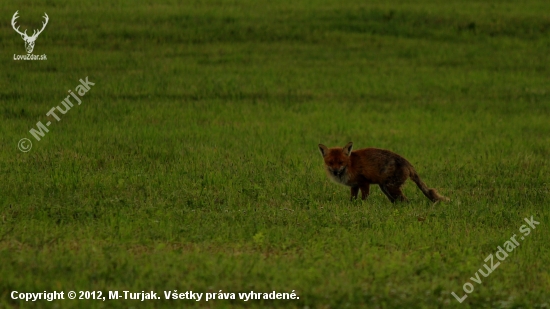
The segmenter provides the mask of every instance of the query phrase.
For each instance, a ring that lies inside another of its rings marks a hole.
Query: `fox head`
[[[354,144],[350,141],[347,145],[342,148],[337,147],[328,149],[325,145],[321,144],[318,145],[320,151],[323,157],[327,173],[332,177],[342,181],[347,174],[347,170],[350,160],[350,155]]]

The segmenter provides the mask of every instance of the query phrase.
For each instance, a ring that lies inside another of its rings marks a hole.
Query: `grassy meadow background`
[[[349,1],[325,0],[279,1],[250,0],[168,1],[47,1],[9,0],[0,2],[0,308],[169,308],[190,306],[216,308],[548,308],[550,304],[550,212],[549,208],[550,104],[550,3],[546,1]],[[368,200],[349,202],[349,189],[331,183],[324,173],[317,143],[341,147],[352,140],[355,148],[376,147],[394,150],[411,161],[425,182],[453,200],[449,203],[432,205],[409,180],[404,190],[411,203],[392,205],[375,185]],[[163,301],[77,300],[22,302],[10,298],[11,290],[23,292],[60,291],[156,291]],[[198,292],[297,292],[299,301],[165,300],[163,291]],[[516,233],[530,215],[541,223],[481,285],[469,280],[483,266],[485,258]],[[47,61],[13,61],[13,54],[26,54],[23,40],[11,28],[10,19],[19,10],[21,30],[40,28],[44,11],[51,20],[37,40],[33,54],[47,54]],[[58,122],[45,115],[87,76],[96,85]],[[28,131],[39,122],[53,121],[42,141],[36,141]],[[465,282],[473,283],[475,289],[461,305],[450,293],[462,296]],[[17,141],[29,137],[34,145],[28,154],[17,150]]]

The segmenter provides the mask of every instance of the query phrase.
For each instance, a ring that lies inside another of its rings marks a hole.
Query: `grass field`
[[[0,6],[0,308],[179,308],[191,306],[215,308],[550,308],[550,165],[550,88],[549,83],[550,3],[546,1],[391,1],[224,1],[52,1],[6,0]],[[405,186],[408,204],[391,204],[376,186],[368,200],[349,202],[349,189],[329,182],[316,144],[341,147],[352,140],[356,149],[370,147],[390,149],[409,159],[426,183],[452,199],[449,203],[431,204],[410,180]],[[161,300],[68,300],[26,302],[11,298],[12,292],[83,291],[157,292]],[[47,61],[15,61],[12,55],[26,54],[23,41],[9,23],[18,9],[20,29],[39,29],[45,11],[50,22],[37,39],[34,54],[47,54]],[[521,244],[480,284],[469,279],[515,234]],[[58,121],[45,113],[57,105],[86,77],[96,85]],[[236,294],[236,300],[165,300],[164,291]],[[238,300],[238,292],[296,292],[295,300]],[[49,132],[38,142],[28,131],[50,120]],[[523,241],[519,230],[531,216],[540,223]],[[28,137],[34,145],[28,153],[18,151],[19,139]],[[475,290],[460,304],[451,293],[462,297],[468,281]]]

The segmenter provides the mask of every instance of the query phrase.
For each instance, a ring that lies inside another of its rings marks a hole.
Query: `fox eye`
[[[342,165],[343,163],[343,161],[339,161],[339,165]]]

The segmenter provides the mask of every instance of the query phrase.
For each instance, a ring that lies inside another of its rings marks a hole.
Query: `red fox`
[[[367,148],[356,150],[352,152],[353,144],[354,143],[350,142],[342,148],[337,147],[328,149],[325,145],[319,144],[319,149],[324,159],[325,167],[328,177],[335,182],[347,186],[351,187],[351,200],[357,197],[360,188],[363,200],[368,197],[370,184],[378,184],[382,191],[389,199],[393,204],[397,201],[408,201],[401,189],[402,186],[409,177],[414,181],[423,194],[433,202],[442,201],[448,201],[449,199],[438,194],[436,190],[428,188],[422,181],[411,164],[403,157],[391,151],[377,148]]]

